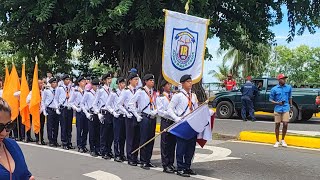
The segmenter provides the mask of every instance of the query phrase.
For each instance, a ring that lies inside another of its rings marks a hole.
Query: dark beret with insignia
[[[100,80],[98,78],[94,78],[96,79],[93,79],[91,83],[93,84],[91,85],[100,85]]]
[[[122,83],[120,82],[125,82],[125,79],[122,77],[118,77],[117,80],[117,84]]]
[[[188,80],[192,79],[191,76],[192,75],[183,75],[180,79],[180,83],[182,83]]]
[[[134,78],[139,77],[138,74],[134,73],[130,73],[128,76],[128,80],[130,80]]]
[[[61,79],[64,80],[69,78],[70,80],[70,75],[66,74],[62,76]]]
[[[57,79],[54,77],[52,78],[48,81],[50,83],[57,82]]]
[[[165,85],[169,83],[170,82],[168,82],[164,79],[163,79],[160,84],[160,87],[164,87]]]
[[[84,76],[80,76],[79,78],[78,76],[77,82],[79,82],[83,80],[86,80],[86,77]]]
[[[144,81],[148,81],[149,80],[154,79],[154,75],[152,74],[146,74],[143,78]]]
[[[102,77],[102,80],[104,80],[108,78],[112,78],[112,73],[106,73],[108,74],[104,74]]]

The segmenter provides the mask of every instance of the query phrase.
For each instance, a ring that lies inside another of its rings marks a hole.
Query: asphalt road
[[[320,180],[320,151],[308,150],[292,148],[280,148],[276,149],[269,145],[265,145],[227,141],[214,141],[215,146],[208,146],[204,149],[197,148],[197,152],[192,167],[199,175],[188,179],[220,180],[275,180],[279,179],[302,180]],[[37,180],[86,180],[95,179],[104,180],[108,179],[117,180],[121,179],[125,180],[146,179],[159,180],[168,179],[173,180],[186,179],[176,175],[163,173],[160,168],[148,170],[144,170],[139,167],[132,167],[126,164],[92,157],[88,154],[81,154],[74,151],[66,151],[59,148],[50,148],[46,146],[38,146],[31,144],[20,143],[30,170]],[[152,162],[159,167],[161,166],[160,162],[158,141],[157,140]]]

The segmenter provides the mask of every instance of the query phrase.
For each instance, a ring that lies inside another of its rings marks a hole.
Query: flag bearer
[[[44,90],[43,96],[42,99],[44,110],[45,108],[44,114],[47,115],[47,131],[49,143],[50,148],[51,147],[57,147],[61,146],[57,143],[58,130],[59,126],[59,117],[56,112],[58,105],[58,104],[55,97],[56,93],[57,85],[57,80],[56,78],[52,78],[47,82],[50,83],[50,87]]]
[[[171,91],[171,84],[165,80],[163,80],[160,85],[160,91],[161,95],[157,98],[156,102],[157,106],[158,114],[161,118],[161,122],[160,131],[162,131],[167,128],[174,123],[174,122],[167,112],[167,109],[171,100],[173,94]],[[172,134],[168,132],[165,132],[161,134],[161,161],[162,159],[163,172],[168,173],[173,173],[175,172],[174,161],[176,142],[176,137]]]
[[[89,136],[90,154],[94,157],[101,156],[100,149],[100,122],[97,114],[94,114],[93,105],[94,100],[95,100],[96,93],[98,89],[100,83],[100,79],[93,79],[91,83],[92,84],[87,84],[85,93],[84,94],[83,98],[80,105],[88,121]]]
[[[154,75],[150,74],[146,74],[143,78],[145,85],[144,87],[139,88],[129,102],[129,107],[132,113],[136,118],[138,123],[140,121],[140,146],[146,142],[150,139],[155,136],[156,118],[157,111],[155,102],[157,95],[155,90],[153,89],[154,85]],[[141,168],[148,170],[152,167],[155,167],[150,162],[152,156],[154,141],[153,141],[140,149],[140,154]]]
[[[113,115],[113,121],[114,141],[114,151],[115,159],[113,159],[117,162],[122,162],[126,160],[124,153],[125,139],[126,139],[125,118],[126,117],[124,113],[119,111],[116,103],[118,100],[126,85],[125,83],[125,79],[123,77],[119,77],[117,80],[118,89],[113,89],[107,101],[107,108],[109,112]]]
[[[129,165],[133,166],[137,166],[138,161],[137,156],[138,156],[138,152],[131,154],[135,149],[139,147],[140,132],[140,128],[139,123],[136,118],[137,117],[134,117],[129,109],[128,104],[129,100],[132,98],[136,91],[136,87],[138,83],[139,79],[138,75],[134,73],[130,73],[128,77],[129,86],[126,87],[121,93],[117,102],[117,106],[122,113],[126,115],[125,125],[126,127],[126,150],[128,162]]]
[[[62,83],[57,89],[56,96],[58,104],[58,109],[57,114],[59,114],[61,129],[61,137],[62,145],[63,149],[69,150],[70,149],[74,149],[74,148],[71,141],[72,137],[72,128],[73,112],[69,99],[73,92],[70,81],[71,79],[69,75],[65,74],[61,78],[63,82]]]
[[[180,83],[182,83],[182,89],[176,94],[172,98],[169,104],[168,110],[168,114],[177,122],[181,120],[183,116],[193,111],[198,105],[198,101],[196,95],[193,93],[191,93],[192,83],[191,75],[183,75],[180,79]],[[185,177],[190,177],[190,175],[197,175],[194,171],[190,169],[192,159],[194,155],[197,137],[196,136],[188,140],[176,137],[177,141],[176,153],[177,167],[177,175]]]
[[[95,100],[93,104],[93,108],[95,112],[96,115],[97,113],[101,124],[100,125],[100,152],[103,158],[106,159],[110,159],[114,157],[112,153],[112,149],[111,148],[113,140],[113,125],[112,114],[107,110],[106,103],[108,99],[111,92],[111,90],[109,86],[112,80],[112,73],[108,73],[102,76],[102,80],[104,84],[97,92]]]
[[[76,118],[77,138],[77,142],[78,152],[84,153],[88,152],[88,149],[86,148],[88,133],[88,121],[85,115],[80,106],[80,104],[82,101],[85,91],[86,79],[84,76],[80,76],[77,80],[78,84],[78,86],[74,91],[70,98],[70,103],[74,111],[75,109],[76,113]]]

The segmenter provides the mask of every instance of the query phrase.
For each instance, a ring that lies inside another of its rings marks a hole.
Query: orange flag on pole
[[[38,134],[40,131],[40,108],[41,98],[39,86],[38,81],[38,61],[36,56],[36,64],[34,70],[32,88],[31,99],[29,107],[30,113],[32,115],[33,127],[35,133]]]
[[[12,65],[12,69],[10,75],[10,77],[8,83],[6,83],[6,86],[3,93],[3,99],[5,99],[8,103],[11,109],[11,120],[15,120],[18,117],[19,113],[19,101],[15,96],[14,98],[14,93],[20,90],[20,83],[17,71],[15,67],[14,62]]]
[[[25,130],[26,132],[30,130],[31,126],[30,125],[30,117],[28,105],[26,101],[28,95],[30,91],[29,90],[28,84],[25,72],[25,59],[23,59],[22,71],[21,80],[21,87],[20,92],[21,90],[20,99],[20,114],[22,118],[22,124],[26,125],[25,126]]]
[[[6,85],[9,81],[9,78],[10,76],[7,64],[7,60],[5,63],[5,78],[3,86],[3,89],[5,89]]]

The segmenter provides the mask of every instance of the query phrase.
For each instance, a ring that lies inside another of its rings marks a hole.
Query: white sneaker
[[[274,145],[275,148],[278,148],[280,144],[281,143],[277,141]]]
[[[282,147],[287,147],[288,146],[284,140],[282,140],[281,143]]]

